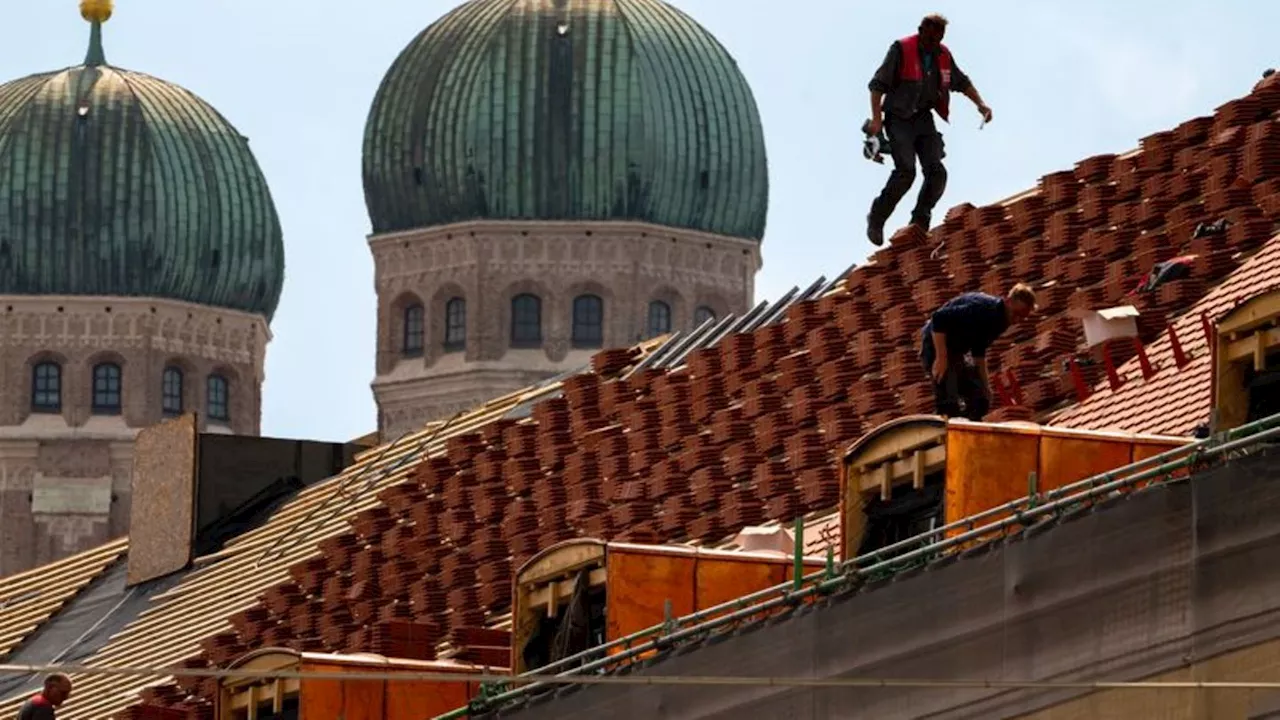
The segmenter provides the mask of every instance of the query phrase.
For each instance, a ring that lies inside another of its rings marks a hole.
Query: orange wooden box
[[[572,596],[578,576],[585,572],[592,587],[604,586],[606,643],[663,623],[670,602],[670,617],[679,618],[793,580],[794,557],[782,553],[718,550],[680,546],[662,546],[605,542],[593,539],[579,539],[557,544],[531,559],[517,572],[513,605],[512,662],[517,673],[528,671],[521,651],[541,616],[558,613],[558,607]],[[822,570],[826,560],[810,557],[804,559],[805,575]]]
[[[339,717],[349,720],[423,720],[466,706],[479,690],[476,682],[444,682],[431,680],[292,678],[271,680],[228,678],[221,683],[215,717],[219,720],[251,720],[280,711],[287,702],[299,706],[299,720],[329,720]],[[426,661],[395,659],[373,654],[340,655],[302,652],[280,648],[267,648],[247,654],[231,666],[239,670],[332,673],[412,673],[482,674],[480,668],[449,661]]]
[[[1187,438],[1069,429],[1025,423],[979,423],[923,415],[898,418],[868,433],[848,448],[842,460],[840,513],[842,560],[857,556],[866,532],[865,503],[877,497],[885,499],[907,484],[918,491],[942,478],[944,524],[951,524],[1028,495],[1033,490],[1043,493],[1153,457],[1192,441]],[[1006,512],[983,518],[977,526],[989,524],[1008,516]],[[947,532],[950,537],[965,531],[958,529]]]
[[[1042,493],[1115,470],[1189,443],[1191,439],[1112,432],[1079,430],[1027,424],[995,424],[951,421],[947,430],[946,510],[945,521],[949,524],[1028,495],[1032,491],[1031,477],[1035,473],[1035,491]],[[1008,514],[983,519],[982,524],[998,521]]]

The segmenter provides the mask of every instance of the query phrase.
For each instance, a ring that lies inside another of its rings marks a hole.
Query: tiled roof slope
[[[684,367],[673,371],[643,370],[622,381],[581,374],[563,382],[563,395],[537,404],[527,421],[493,418],[451,438],[412,471],[352,492],[360,512],[330,521],[322,532],[299,539],[286,556],[253,569],[270,535],[290,532],[291,523],[279,520],[239,542],[254,544],[178,586],[170,601],[103,651],[104,659],[169,663],[198,654],[191,662],[221,664],[253,647],[285,644],[308,650],[351,651],[377,649],[378,621],[411,620],[424,624],[434,640],[456,637],[508,611],[512,569],[553,542],[580,535],[637,541],[720,540],[747,525],[833,507],[838,493],[834,454],[864,431],[903,413],[931,410],[931,395],[916,356],[919,328],[927,312],[957,292],[977,287],[1000,292],[1016,279],[1041,284],[1045,312],[1037,323],[1015,331],[995,348],[995,364],[1016,373],[1028,405],[1049,410],[1067,397],[1055,367],[1080,342],[1080,326],[1063,313],[1070,306],[1101,306],[1120,300],[1131,276],[1189,245],[1205,258],[1197,279],[1163,287],[1145,310],[1147,338],[1153,337],[1271,236],[1269,219],[1280,205],[1280,169],[1265,161],[1263,150],[1276,144],[1270,114],[1280,108],[1280,92],[1264,89],[1172,130],[1145,138],[1138,152],[1096,157],[1042,179],[1038,189],[997,206],[955,208],[929,238],[904,234],[847,278],[843,291],[789,307],[785,322],[734,336],[690,354]],[[207,717],[211,683],[153,687],[146,694],[153,702],[188,706],[195,717]],[[135,683],[96,680],[92,710],[67,707],[67,717],[102,718]],[[1196,223],[1226,215],[1235,220],[1225,248],[1188,241]]]
[[[1208,420],[1211,407],[1211,351],[1202,326],[1202,317],[1215,320],[1245,300],[1280,285],[1280,234],[1270,240],[1260,251],[1209,293],[1174,325],[1173,334],[1188,363],[1181,368],[1177,366],[1172,339],[1166,334],[1146,349],[1148,359],[1157,373],[1145,380],[1137,357],[1118,370],[1124,384],[1114,391],[1104,382],[1085,401],[1063,411],[1051,419],[1054,425],[1094,429],[1115,429],[1133,432],[1184,435]]]
[[[0,661],[5,660],[14,649],[52,617],[68,602],[122,556],[127,548],[127,539],[121,538],[43,566],[0,579]]]
[[[556,394],[557,386],[549,385],[500,397],[467,414],[428,427],[395,442],[365,452],[344,473],[303,490],[261,526],[233,540],[219,553],[201,558],[176,587],[153,598],[151,606],[84,663],[97,666],[126,667],[168,667],[236,645],[232,640],[243,626],[257,616],[252,609],[262,596],[291,599],[278,589],[290,582],[292,568],[302,563],[323,563],[325,556],[343,543],[353,518],[380,504],[378,493],[407,479],[423,456],[442,453],[460,437],[467,437],[525,403]],[[74,720],[105,720],[138,700],[138,693],[153,701],[175,703],[186,693],[168,684],[149,690],[164,679],[110,675],[74,676],[76,699],[59,710],[59,717]],[[53,565],[27,573],[39,589],[59,584]],[[0,718],[14,717],[23,697],[0,699]],[[603,359],[614,362],[608,374],[628,366],[614,352]],[[298,632],[318,632],[314,626]],[[116,546],[123,552],[124,539]]]

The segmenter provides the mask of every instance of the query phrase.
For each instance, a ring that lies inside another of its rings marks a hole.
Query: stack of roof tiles
[[[993,365],[1009,378],[1022,404],[996,410],[996,419],[1030,418],[1072,399],[1060,362],[1081,344],[1079,323],[1065,315],[1069,308],[1097,308],[1119,303],[1151,264],[1189,251],[1200,255],[1195,275],[1141,299],[1144,341],[1150,341],[1270,238],[1280,214],[1280,170],[1274,114],[1280,107],[1280,85],[1270,84],[1203,117],[1143,139],[1138,152],[1094,157],[1041,179],[1037,191],[989,207],[958,206],[931,233],[901,232],[869,264],[854,271],[835,293],[790,307],[785,320],[693,352],[683,368],[669,372],[648,370],[613,381],[591,372],[565,380],[562,396],[539,403],[528,421],[499,420],[474,433],[451,439],[445,452],[420,464],[408,481],[380,491],[381,504],[352,517],[348,533],[326,540],[312,558],[295,566],[291,578],[232,619],[234,631],[207,638],[196,664],[220,664],[263,644],[345,652],[404,647],[406,632],[421,647],[472,636],[490,619],[509,609],[512,572],[541,548],[578,535],[643,542],[720,541],[746,525],[831,508],[838,496],[835,454],[863,432],[903,413],[932,412],[932,395],[916,356],[920,329],[928,313],[955,293],[975,289],[1001,294],[1017,280],[1040,287],[1042,310],[1035,322],[1012,330],[992,350]],[[206,682],[149,689],[146,700],[207,718],[212,686]],[[1192,240],[1195,226],[1224,217],[1235,223],[1225,237]],[[605,352],[597,362],[616,370],[621,356]]]

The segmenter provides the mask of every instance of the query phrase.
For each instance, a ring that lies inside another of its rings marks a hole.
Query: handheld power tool
[[[863,122],[861,130],[865,136],[863,151],[864,158],[880,164],[884,164],[884,155],[892,153],[889,140],[882,127],[879,133],[874,135],[870,133],[870,119]]]

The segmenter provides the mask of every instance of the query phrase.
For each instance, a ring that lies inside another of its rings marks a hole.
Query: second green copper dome
[[[633,220],[752,239],[763,237],[768,197],[767,162],[759,114],[749,86],[724,47],[687,15],[659,0],[471,0],[428,27],[398,57],[381,84],[367,122],[364,147],[364,179],[367,205],[375,234],[467,220]]]

